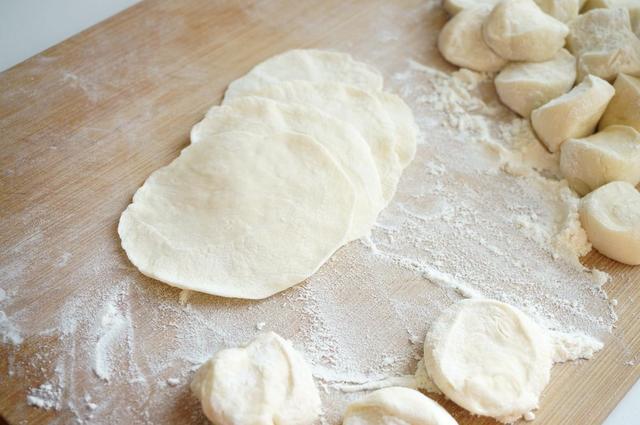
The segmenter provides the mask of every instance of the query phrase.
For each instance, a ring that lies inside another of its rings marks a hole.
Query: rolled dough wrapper
[[[563,46],[569,29],[566,25],[541,10],[533,0],[502,0],[496,5],[483,25],[483,34],[484,40],[493,51],[503,58],[512,61],[539,62],[551,60]]]
[[[615,95],[611,100],[600,121],[599,126],[601,130],[611,125],[628,125],[640,132],[640,78],[634,77],[620,73],[614,83]]]
[[[529,117],[531,111],[566,93],[572,88],[576,78],[576,60],[567,50],[561,49],[552,60],[544,62],[538,62],[512,63],[506,66],[495,78],[495,84],[497,92],[502,102],[515,112],[524,117]]]
[[[582,196],[603,185],[613,181],[626,181],[634,186],[640,183],[640,133],[631,127],[614,125],[608,127],[602,131],[588,137],[580,139],[570,139],[563,143],[561,148],[560,167],[563,175],[575,191]]]
[[[402,387],[390,387],[375,391],[362,399],[353,403],[348,406],[343,419],[343,425],[390,425],[394,424],[411,425],[457,425],[457,421],[443,408],[437,403],[418,391]]]
[[[491,9],[501,0],[444,0],[443,5],[444,9],[452,16],[457,14],[463,10],[479,6],[486,6]]]
[[[589,76],[569,92],[532,111],[531,118],[532,126],[536,134],[551,152],[556,152],[564,141],[570,138],[580,138],[592,134],[605,110],[615,91],[613,87],[603,79],[593,76]]]
[[[225,93],[225,100],[245,94],[251,94],[263,87],[285,81],[298,80],[317,82],[339,82],[363,89],[382,90],[383,86],[383,77],[376,69],[362,62],[356,61],[348,54],[337,52],[312,49],[294,49],[271,57],[256,66],[245,75],[232,82]]]
[[[121,215],[118,230],[123,247],[132,263],[144,274],[173,286],[220,296],[253,299],[265,298],[299,283],[314,273],[345,241],[350,228],[355,198],[353,186],[346,175],[325,148],[307,136],[291,133],[276,133],[265,136],[244,132],[226,132],[189,146],[171,164],[154,172],[134,195],[133,201]]]
[[[480,6],[465,9],[453,17],[444,27],[438,37],[438,49],[447,61],[455,65],[478,71],[497,71],[506,65],[507,61],[499,56],[491,50],[482,37],[482,25],[492,10],[490,6]]]
[[[597,189],[582,199],[580,209],[580,218],[583,226],[594,248],[604,255],[619,262],[631,265],[640,265],[640,193],[630,184],[626,182],[612,182]]]

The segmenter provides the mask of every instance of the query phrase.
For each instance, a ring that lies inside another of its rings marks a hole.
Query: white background
[[[138,2],[140,0],[0,0],[0,72],[40,52]],[[640,423],[640,381],[638,381],[605,422],[606,425],[628,425]]]

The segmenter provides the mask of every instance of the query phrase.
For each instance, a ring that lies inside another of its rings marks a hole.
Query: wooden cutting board
[[[439,7],[429,7],[424,0],[368,1],[329,0],[317,2],[279,0],[268,2],[187,0],[181,1],[145,1],[0,74],[1,191],[1,287],[17,275],[9,267],[19,256],[28,264],[19,274],[22,287],[35,289],[38,296],[6,309],[8,316],[39,302],[43,323],[50,319],[56,306],[80,290],[67,282],[68,269],[89,260],[94,252],[107,249],[118,253],[124,265],[127,261],[119,249],[115,223],[133,193],[152,171],[170,162],[188,142],[188,131],[210,105],[219,102],[227,84],[268,56],[295,47],[335,48],[366,59],[369,52],[379,49],[376,64],[388,76],[405,66],[408,58],[445,70],[454,70],[437,55],[435,37],[447,18]],[[624,361],[640,354],[640,269],[623,266],[592,252],[583,263],[608,271],[614,279],[606,288],[610,297],[619,299],[617,328],[603,350],[590,362],[557,365],[538,414],[537,424],[600,424],[640,375],[640,367]],[[8,375],[10,346],[3,343],[0,349],[0,413],[8,422],[38,424],[66,418],[65,411],[48,411],[24,406],[27,390],[36,384],[35,376]],[[25,360],[37,355],[46,337],[30,337],[11,355]],[[490,424],[492,420],[471,417],[451,403],[440,399],[462,424]],[[178,404],[173,415],[154,422],[185,423],[192,413]],[[58,256],[63,246],[74,255],[64,269],[55,268],[50,260]],[[393,24],[394,39],[383,46],[375,40]]]

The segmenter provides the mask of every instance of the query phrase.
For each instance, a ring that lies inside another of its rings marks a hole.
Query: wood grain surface
[[[362,1],[329,0],[318,2],[276,0],[268,2],[187,0],[143,2],[0,74],[0,132],[2,140],[0,190],[1,207],[0,261],[3,267],[19,257],[29,261],[20,275],[21,285],[35,295],[20,305],[9,305],[8,315],[39,304],[43,323],[50,319],[55,307],[80,290],[67,280],[74,267],[90,260],[96,251],[107,251],[127,265],[116,234],[117,219],[133,194],[151,172],[168,163],[187,145],[189,130],[212,104],[219,102],[228,83],[265,58],[282,51],[298,47],[334,48],[368,59],[377,50],[373,63],[388,76],[405,66],[408,57],[447,71],[454,70],[441,59],[435,48],[436,35],[446,20],[446,13],[422,0]],[[606,288],[610,297],[619,299],[617,328],[603,350],[591,361],[555,366],[536,424],[600,424],[640,375],[638,364],[624,362],[640,354],[640,269],[623,266],[593,252],[584,259],[586,266],[597,266],[614,276]],[[0,348],[0,413],[10,423],[69,423],[65,410],[49,411],[25,406],[27,390],[37,383],[34,376],[7,375],[10,346],[4,343]],[[47,342],[47,337],[30,337],[12,355],[29,360]],[[193,404],[177,402],[171,414],[153,422],[180,423],[189,417]],[[493,421],[468,415],[452,403],[439,399],[461,424],[489,424]],[[385,31],[385,25],[392,25],[402,35],[383,51],[373,35]],[[57,257],[63,248],[74,254],[64,269],[55,268],[49,259]],[[3,268],[2,285],[10,279],[7,269]]]

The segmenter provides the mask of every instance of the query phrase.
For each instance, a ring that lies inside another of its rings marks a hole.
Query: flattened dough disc
[[[118,231],[124,248],[130,260],[143,274],[177,287],[221,296],[254,299],[264,298],[297,284],[315,272],[344,241],[350,226],[354,201],[354,190],[347,177],[325,148],[307,136],[290,133],[281,133],[265,136],[244,132],[228,132],[212,136],[205,141],[190,145],[171,164],[154,172],[134,195],[133,201],[121,215]]]

